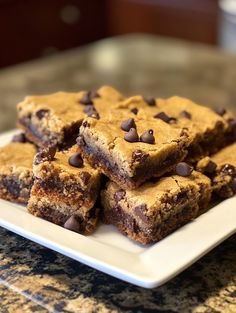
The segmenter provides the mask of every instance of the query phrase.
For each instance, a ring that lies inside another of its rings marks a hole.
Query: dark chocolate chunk
[[[226,113],[226,109],[221,107],[215,107],[214,110],[218,115],[222,116]]]
[[[86,186],[88,184],[90,177],[91,179],[91,174],[89,174],[89,173],[85,171],[85,172],[80,173],[80,177]]]
[[[47,109],[41,109],[37,111],[35,112],[37,113],[35,113],[39,120],[40,120],[50,111]]]
[[[226,175],[233,176],[235,173],[235,167],[233,165],[229,164],[225,164],[221,169],[221,173]]]
[[[161,113],[156,113],[158,114],[154,115],[154,118],[156,118],[160,119],[165,122],[168,123],[174,123],[176,122],[176,118],[172,117],[170,117],[164,112],[159,112]]]
[[[87,105],[84,110],[84,111],[89,117],[93,117],[97,119],[101,118],[100,117],[96,109],[93,105]]]
[[[82,104],[87,105],[93,105],[93,102],[90,95],[90,92],[86,92],[80,100],[79,102]]]
[[[116,191],[114,195],[114,200],[118,202],[124,198],[126,193],[125,191],[120,189],[121,190]]]
[[[191,113],[190,113],[187,111],[184,110],[180,112],[180,116],[188,119],[191,119],[192,117]]]
[[[26,138],[24,133],[20,133],[15,135],[14,135],[12,139],[12,142],[16,142],[25,143],[26,142]]]
[[[136,126],[135,122],[133,118],[130,118],[124,121],[122,121],[121,126],[120,126],[122,130],[126,131],[127,132],[132,128],[136,128]]]
[[[143,97],[144,101],[150,106],[155,106],[156,104],[156,102],[154,98],[152,97]]]
[[[72,231],[77,232],[79,232],[80,228],[80,224],[74,215],[72,215],[64,224],[64,228],[65,228]]]
[[[140,137],[140,141],[146,143],[150,144],[154,144],[155,142],[155,138],[153,134],[153,130],[151,129],[149,129],[149,130],[143,133]]]
[[[190,176],[193,170],[193,167],[188,164],[184,162],[181,162],[177,164],[175,170],[177,175],[185,177]]]
[[[79,168],[83,166],[83,161],[79,152],[76,153],[69,157],[68,163],[72,166],[75,167]]]
[[[137,115],[138,111],[138,109],[136,108],[134,108],[130,110],[133,114]]]
[[[134,209],[134,211],[139,218],[144,222],[148,222],[149,219],[147,215],[146,216],[147,206],[146,204],[142,204],[137,206]]]
[[[139,141],[139,137],[136,129],[134,128],[130,128],[130,130],[125,134],[124,139],[127,141],[132,143],[133,142],[137,142]]]
[[[43,162],[47,161],[51,161],[53,160],[56,153],[56,148],[55,146],[51,146],[41,151],[36,154],[34,160],[34,164],[37,165]]]
[[[96,111],[95,107],[92,105],[88,105],[84,108],[83,112],[87,114],[91,114],[89,113]]]
[[[211,174],[214,173],[217,167],[216,163],[210,160],[204,169],[204,172]]]
[[[100,119],[100,116],[96,109],[93,105],[86,105],[86,107],[84,109],[84,113],[85,113],[90,117],[97,118],[95,119]]]
[[[93,91],[89,91],[87,92],[86,92],[80,100],[80,103],[86,105],[93,105],[93,103],[92,99],[94,99],[96,97],[100,97],[98,93]]]
[[[138,162],[141,163],[146,162],[144,161],[148,158],[149,154],[146,153],[141,150],[135,150],[132,155],[132,158],[134,162]]]

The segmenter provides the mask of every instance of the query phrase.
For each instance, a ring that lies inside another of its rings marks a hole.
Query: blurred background
[[[103,38],[130,33],[147,33],[183,39],[194,42],[206,43],[212,45],[218,45],[232,52],[236,51],[236,0],[230,0],[219,1],[215,0],[89,0],[0,0],[0,36],[1,40],[0,63],[1,68],[22,62],[38,58],[64,50],[83,45]]]

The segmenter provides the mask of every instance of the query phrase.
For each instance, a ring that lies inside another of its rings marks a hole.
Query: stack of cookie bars
[[[213,198],[225,198],[233,196],[236,191],[236,122],[231,113],[222,108],[211,109],[197,104],[187,99],[175,96],[167,99],[158,99],[140,96],[126,98],[112,87],[104,86],[96,91],[83,91],[75,93],[59,92],[49,95],[29,96],[17,105],[18,120],[16,125],[23,131],[13,137],[12,142],[0,149],[0,197],[9,201],[27,203],[28,212],[76,232],[87,235],[95,230],[99,220],[105,223],[115,225],[123,234],[140,243],[145,244],[153,243],[158,241],[207,210]]]

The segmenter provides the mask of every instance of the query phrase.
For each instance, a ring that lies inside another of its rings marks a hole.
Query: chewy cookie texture
[[[32,144],[23,142],[11,142],[5,146],[0,148],[0,198],[2,198],[14,202],[27,203],[30,195],[30,191],[33,184],[33,172],[32,165],[34,156],[37,151],[36,147]]]
[[[231,113],[221,108],[212,109],[197,104],[188,99],[176,96],[166,99],[138,96],[125,98],[115,88],[104,86],[95,91],[65,92],[57,92],[53,94],[27,97],[17,105],[17,125],[24,133],[16,135],[11,143],[0,149],[0,197],[15,202],[28,203],[27,208],[30,213],[81,234],[91,234],[96,228],[99,218],[105,223],[112,224],[128,237],[142,244],[147,244],[157,242],[178,228],[206,211],[209,207],[212,195],[222,198],[232,197],[236,192],[236,121]]]
[[[206,157],[199,161],[197,165],[197,169],[210,177],[212,182],[212,186],[213,192],[222,198],[227,198],[231,197],[236,194],[236,142],[226,147],[217,153],[212,155],[211,157]]]
[[[161,120],[148,120],[134,119],[128,115],[125,119],[120,117],[110,118],[105,118],[98,120],[89,117],[84,120],[80,129],[80,135],[77,140],[79,146],[85,159],[91,164],[101,170],[104,174],[124,188],[134,189],[153,176],[160,176],[173,169],[174,166],[186,156],[187,152],[187,147],[190,141],[187,132],[182,129],[176,129]]]
[[[103,213],[103,222],[115,225],[122,233],[135,240],[143,244],[153,243],[160,240],[178,228],[197,216],[209,203],[211,196],[211,187],[209,178],[200,173],[194,171],[187,177],[183,177],[176,175],[161,178],[155,181],[146,183],[134,190],[123,190],[115,182],[108,182],[104,191],[102,191],[102,203],[104,208]]]
[[[52,148],[43,150],[35,156],[33,170],[35,179],[28,205],[28,211],[36,216],[38,216],[69,229],[84,234],[88,234],[92,232],[96,225],[98,217],[98,209],[94,208],[95,201],[98,195],[100,184],[100,173],[82,160],[80,154],[76,152],[77,148],[74,146],[66,151],[57,152]]]
[[[27,138],[38,146],[43,148],[51,145],[55,145],[61,148],[72,146],[79,132],[79,128],[83,119],[87,116],[92,116],[95,118],[99,118],[113,107],[111,106],[122,99],[122,95],[111,87],[105,86],[94,92],[87,92],[83,91],[75,93],[59,92],[50,95],[32,96],[28,96],[21,102],[17,106],[18,118],[17,125],[24,131]]]
[[[197,161],[203,156],[216,152],[222,147],[236,139],[236,122],[231,113],[224,109],[218,108],[213,109],[197,104],[190,100],[185,98],[176,96],[165,99],[146,98],[139,96],[134,96],[120,102],[117,107],[124,112],[132,112],[138,117],[146,119],[160,119],[175,128],[187,128],[192,139],[191,143],[188,148],[188,159],[191,161]]]

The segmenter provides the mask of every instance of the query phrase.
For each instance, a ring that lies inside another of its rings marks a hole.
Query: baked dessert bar
[[[78,147],[74,146],[68,150],[56,152],[54,148],[49,148],[42,151],[36,155],[34,160],[33,171],[35,179],[28,205],[28,211],[34,215],[60,225],[77,232],[84,234],[90,234],[95,228],[98,217],[98,209],[94,208],[95,203],[99,190],[101,176],[96,169],[91,168],[91,166],[84,162],[78,152],[76,151]]]
[[[31,188],[33,184],[33,170],[32,166],[34,157],[37,151],[36,147],[32,144],[29,143],[17,142],[19,138],[14,137],[14,142],[10,143],[5,146],[0,148],[0,198],[14,202],[27,203],[30,193]]]
[[[235,140],[236,138],[236,122],[231,113],[221,108],[217,108],[213,109],[197,104],[190,100],[185,98],[176,96],[165,99],[144,98],[141,96],[134,96],[120,102],[117,106],[120,110],[132,112],[132,113],[141,118],[148,118],[161,119],[170,125],[175,128],[187,128],[192,138],[192,142],[189,146],[188,151],[188,159],[192,161],[198,160],[203,156],[216,152],[222,147]]]
[[[117,184],[124,188],[134,189],[145,181],[154,176],[160,176],[173,169],[174,166],[186,156],[188,146],[190,139],[186,131],[182,129],[176,129],[159,119],[157,120],[152,119],[148,120],[135,119],[127,115],[125,119],[118,117],[105,118],[98,120],[89,117],[84,120],[80,129],[80,135],[77,140],[78,145],[84,158],[93,166],[98,168],[113,181],[117,182]]]
[[[105,86],[94,92],[87,92],[83,91],[75,93],[59,92],[50,95],[34,96],[28,96],[21,102],[17,105],[18,117],[18,121],[17,126],[23,130],[27,138],[38,146],[43,148],[51,145],[55,145],[61,148],[69,147],[75,144],[75,140],[78,135],[80,126],[83,119],[87,116],[91,116],[95,118],[100,118],[100,116],[109,110],[112,104],[122,99],[122,95],[111,87]]]
[[[101,194],[101,199],[103,207],[102,218],[105,223],[115,225],[123,234],[136,241],[143,244],[147,244],[157,242],[181,226],[193,219],[199,214],[200,210],[204,210],[207,206],[210,200],[211,194],[211,186],[210,179],[200,173],[194,171],[187,177],[176,175],[161,178],[155,181],[150,181],[144,184],[135,190],[127,190],[121,189],[115,182],[108,182],[105,189]]]
[[[212,188],[215,194],[216,194],[222,198],[227,198],[231,197],[236,194],[236,143],[232,143],[234,144],[229,145],[210,157],[206,157],[199,161],[197,165],[197,169],[202,172],[206,175],[210,177],[212,182]]]

